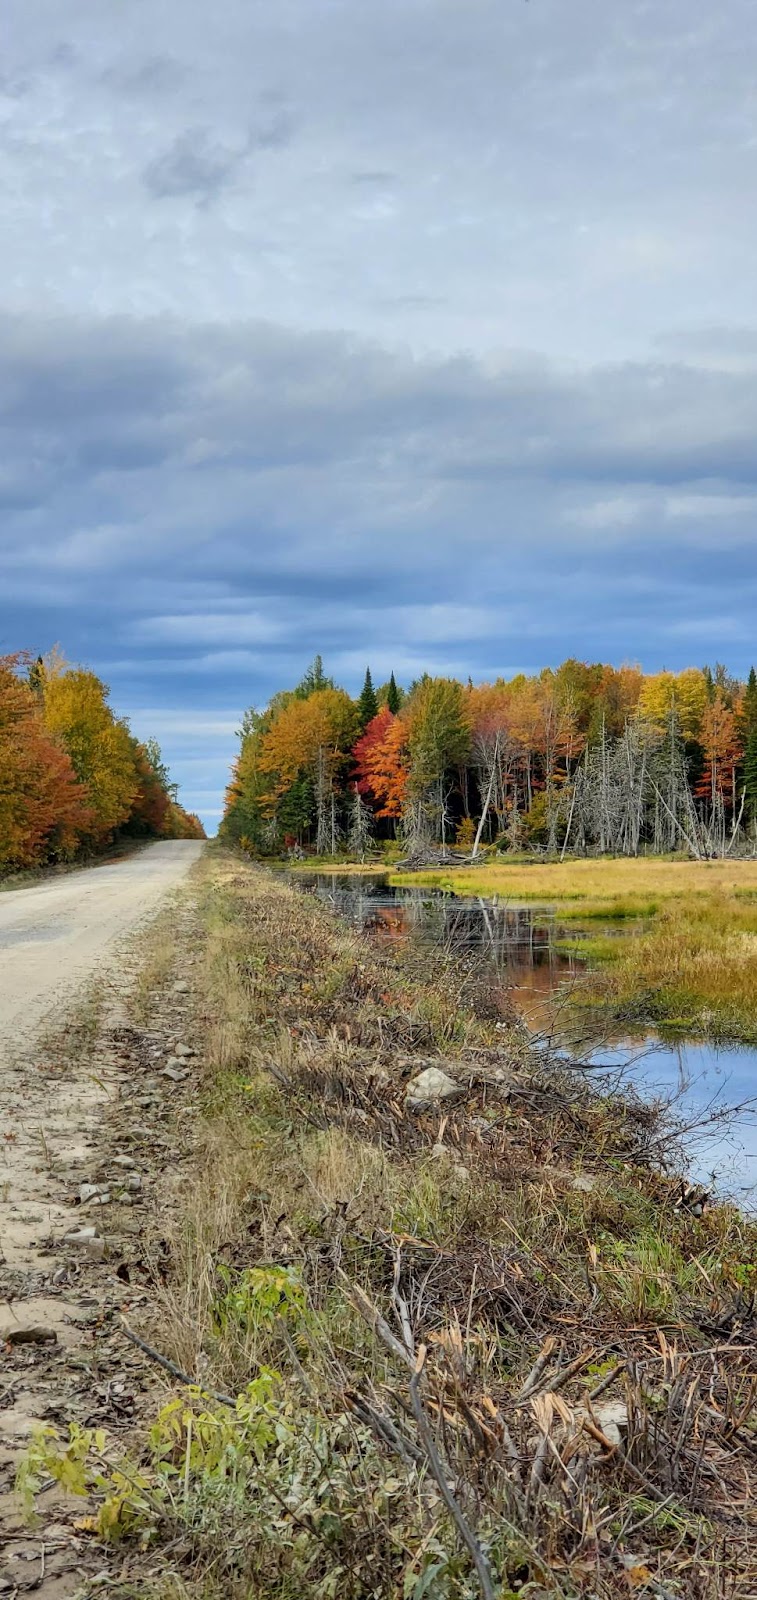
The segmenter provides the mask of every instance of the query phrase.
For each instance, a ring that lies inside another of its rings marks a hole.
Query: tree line
[[[0,872],[75,859],[102,851],[122,838],[203,838],[205,832],[199,819],[182,808],[156,742],[140,742],[110,707],[108,687],[90,670],[69,664],[57,649],[42,659],[22,652],[0,657]]]
[[[277,692],[265,709],[246,712],[220,831],[256,853],[277,854],[296,846],[330,855],[344,848],[363,856],[372,838],[400,834],[410,848],[459,846],[475,856],[486,844],[505,849],[623,853],[685,849],[698,856],[721,855],[757,842],[757,677],[753,668],[744,684],[720,665],[645,675],[638,667],[566,661],[558,668],[477,685],[425,674],[404,691],[391,679],[375,690],[369,669],[357,700],[326,676],[320,656],[293,690]]]

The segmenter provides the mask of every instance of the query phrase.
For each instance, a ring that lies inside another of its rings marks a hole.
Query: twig
[[[172,1376],[189,1387],[196,1388],[210,1398],[235,1410],[238,1403],[235,1398],[209,1388],[200,1380],[185,1373],[172,1361],[156,1350],[130,1329],[124,1318],[121,1316],[120,1323],[125,1336],[157,1365]]]
[[[424,1454],[413,1441],[404,1436],[396,1426],[390,1417],[371,1406],[364,1396],[355,1391],[345,1390],[344,1397],[347,1405],[364,1424],[370,1427],[381,1440],[395,1450],[407,1465],[422,1465],[425,1460]]]
[[[419,1392],[419,1387],[427,1352],[425,1346],[421,1344],[410,1385],[411,1402],[421,1442],[426,1453],[431,1471],[437,1483],[443,1500],[471,1557],[479,1582],[484,1600],[495,1600],[495,1594],[490,1573],[481,1548],[456,1499],[449,1483],[436,1447]]]
[[[294,1085],[289,1077],[269,1061],[264,1061],[260,1064],[268,1071],[275,1080],[292,1098],[300,1115],[312,1126],[322,1132],[329,1132],[330,1126],[327,1120],[317,1117],[306,1110],[298,1096]]]
[[[379,1336],[396,1357],[412,1370],[416,1367],[414,1358],[398,1339],[377,1309],[358,1285],[349,1282],[345,1273],[339,1269],[346,1286],[347,1295],[373,1331]]]
[[[554,1336],[549,1335],[523,1386],[516,1398],[517,1403],[525,1401],[538,1384],[541,1377],[552,1356],[557,1342]]]

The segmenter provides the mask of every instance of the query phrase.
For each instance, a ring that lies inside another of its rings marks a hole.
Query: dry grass
[[[319,1438],[321,1489],[278,1515],[275,1494],[265,1539],[252,1516],[206,1487],[168,1530],[184,1554],[179,1576],[142,1592],[209,1600],[332,1595],[470,1600],[483,1591],[458,1523],[444,1504],[412,1398],[402,1348],[428,1351],[417,1399],[455,1502],[501,1600],[517,1595],[613,1600],[634,1590],[704,1600],[746,1600],[757,1584],[750,1509],[755,1365],[751,1290],[757,1269],[754,1228],[728,1207],[697,1218],[676,1206],[678,1186],[652,1166],[655,1119],[643,1107],[601,1100],[582,1085],[531,1062],[524,1042],[461,1010],[461,986],[450,964],[423,979],[376,953],[317,904],[264,873],[218,855],[205,863],[203,1011],[207,1019],[204,1148],[172,1240],[171,1269],[155,1298],[160,1342],[182,1367],[228,1393],[242,1392],[263,1364],[277,1369],[282,1419],[297,1416],[298,1438]],[[466,1089],[449,1115],[408,1116],[403,1102],[406,1080],[430,1057],[448,1063]],[[246,1480],[246,1503],[272,1504],[263,1460]],[[608,1400],[628,1419],[615,1446],[602,1429]],[[294,1446],[282,1444],[275,1469],[283,1492],[293,1469]]]
[[[644,919],[647,924],[625,938],[600,937],[581,941],[580,952],[590,962],[586,982],[574,996],[635,1024],[660,1023],[719,1040],[757,1041],[757,861],[600,860],[526,866],[493,864],[457,873],[408,875],[391,880],[445,887],[459,893],[494,893],[513,901],[540,901],[556,907],[563,921]]]
[[[391,883],[444,888],[459,894],[494,894],[513,902],[559,903],[562,912],[568,903],[578,902],[582,916],[592,910],[605,916],[643,914],[672,901],[684,902],[749,892],[757,896],[757,861],[733,860],[702,862],[679,859],[622,858],[574,859],[559,863],[488,861],[477,867],[407,874],[391,873]]]

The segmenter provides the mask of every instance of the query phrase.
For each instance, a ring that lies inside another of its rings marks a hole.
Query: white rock
[[[97,1232],[95,1227],[83,1227],[65,1235],[63,1241],[66,1245],[85,1246],[90,1242],[97,1238]]]
[[[189,993],[190,988],[189,983],[185,980],[178,980],[173,987],[173,992],[179,994]]]
[[[409,1110],[419,1110],[459,1097],[465,1090],[438,1067],[428,1067],[409,1083],[406,1093],[406,1103]]]
[[[595,1187],[595,1180],[587,1174],[577,1174],[573,1179],[572,1184],[572,1188],[576,1191],[587,1193],[591,1193]]]
[[[90,1201],[100,1193],[100,1185],[89,1183],[84,1183],[80,1185],[79,1194],[80,1203],[85,1204]]]
[[[182,1070],[170,1061],[161,1074],[162,1077],[166,1077],[175,1082],[183,1082],[189,1075],[186,1070]]]
[[[131,1169],[135,1167],[136,1163],[131,1157],[121,1154],[111,1157],[110,1164],[121,1169]]]
[[[592,1407],[592,1418],[601,1431],[612,1445],[618,1446],[622,1445],[622,1433],[628,1430],[628,1413],[626,1404],[622,1401],[612,1401],[602,1405],[596,1405]],[[589,1415],[583,1412],[578,1414]]]
[[[191,1047],[183,1043],[178,1043],[175,1047],[175,1056],[182,1058],[190,1058],[194,1053]]]

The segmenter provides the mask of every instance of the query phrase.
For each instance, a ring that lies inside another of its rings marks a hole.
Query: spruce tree
[[[358,705],[361,731],[365,729],[369,722],[376,716],[378,709],[377,698],[373,687],[370,669],[369,666],[366,670],[364,684],[359,698]]]
[[[387,707],[393,715],[397,714],[400,708],[400,698],[393,670],[390,677],[386,701]]]

